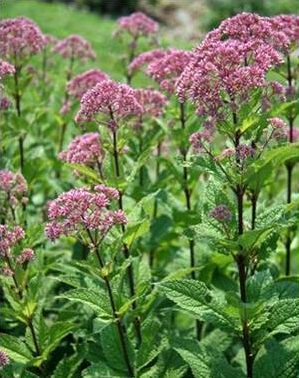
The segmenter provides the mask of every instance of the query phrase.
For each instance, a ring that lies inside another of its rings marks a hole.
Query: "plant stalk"
[[[286,254],[286,271],[285,269],[286,276],[290,276],[291,264],[291,244],[292,240],[291,239],[290,230],[288,230],[286,244],[285,242]],[[288,164],[286,165],[287,173],[287,204],[291,203],[292,199],[292,178],[293,166],[292,164]],[[287,76],[288,86],[290,90],[292,87],[292,80],[293,80],[291,68],[291,63],[289,53],[287,56]],[[293,143],[293,126],[294,118],[291,112],[291,110],[288,117],[289,127],[289,143]]]
[[[123,327],[121,320],[118,316],[116,307],[109,279],[106,275],[103,278],[105,282],[112,311],[113,316],[115,321],[115,323],[118,333],[123,355],[128,372],[129,376],[132,377],[134,376],[133,368],[131,366],[128,353]],[[104,264],[102,259],[97,248],[95,246],[94,250],[101,268],[104,268]]]
[[[113,153],[115,165],[115,172],[118,179],[120,176],[120,168],[118,151],[117,144],[117,133],[114,129],[112,132],[113,140]],[[127,272],[130,291],[131,297],[135,296],[135,291],[134,274],[132,264],[129,264],[127,268]],[[134,324],[137,338],[139,344],[141,343],[142,339],[140,327],[140,322],[137,316],[134,320]],[[123,253],[126,260],[130,257],[129,249],[126,243],[124,241],[123,246]],[[123,205],[122,197],[122,193],[119,189],[119,209],[123,211],[124,210]],[[126,229],[124,224],[122,224],[121,227],[124,236]],[[136,301],[133,301],[132,306],[133,310],[137,309],[136,308]]]

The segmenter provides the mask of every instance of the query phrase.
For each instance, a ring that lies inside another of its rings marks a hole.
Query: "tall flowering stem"
[[[71,80],[73,76],[74,66],[76,62],[84,63],[89,60],[95,60],[96,56],[89,43],[85,39],[78,35],[72,35],[60,41],[52,48],[52,51],[60,54],[63,58],[68,60],[68,67],[66,71],[66,85]],[[61,113],[63,114],[67,113],[69,106],[69,95],[68,86],[66,86]],[[63,148],[65,134],[67,126],[67,122],[63,122],[61,126],[61,130],[59,140],[59,152],[61,152]]]
[[[120,168],[118,148],[117,137],[117,131],[112,129],[113,145],[113,152],[115,168],[115,173],[117,178],[120,179]],[[129,264],[127,269],[128,279],[131,296],[134,297],[135,293],[134,272],[131,264]],[[138,318],[135,318],[134,323],[138,342],[140,345],[142,338],[140,327],[140,322]],[[125,258],[127,259],[131,256],[127,245],[124,241],[123,246],[123,253]],[[123,205],[122,197],[122,193],[123,192],[119,191],[119,198],[118,200],[119,208],[122,212],[124,210]],[[121,225],[123,235],[125,234],[126,228],[124,224]],[[137,302],[133,301],[132,306],[135,311],[136,308],[136,303]],[[114,121],[113,115],[111,112],[113,123]]]
[[[31,56],[41,51],[45,44],[45,40],[44,36],[34,22],[24,17],[21,17],[13,19],[5,19],[0,22],[1,50],[2,56],[13,62],[15,68],[14,77],[14,91],[13,95],[15,103],[16,112],[18,117],[22,117],[21,99],[22,95],[20,85],[20,81],[21,71],[25,64]],[[20,134],[18,141],[19,145],[20,163],[21,172],[24,173],[25,158],[24,151],[24,142],[25,136]]]
[[[18,297],[21,302],[24,296],[23,288],[18,281],[17,277],[15,273],[15,267],[31,260],[34,258],[34,251],[30,249],[24,249],[16,258],[12,255],[11,250],[19,241],[23,239],[25,235],[24,231],[21,227],[17,226],[10,228],[5,224],[0,226],[0,256],[3,258],[7,265],[5,268],[2,268],[2,274],[12,278],[16,291]],[[29,314],[26,318],[27,325],[30,331],[32,338],[35,350],[36,356],[41,356],[41,351],[36,334],[33,324],[32,318]],[[40,370],[44,373],[43,365]]]
[[[124,326],[117,314],[117,310],[110,283],[109,274],[104,272],[105,265],[103,258],[100,254],[99,249],[110,230],[117,225],[124,225],[127,221],[123,211],[117,210],[107,210],[112,201],[119,199],[119,193],[116,189],[102,185],[99,185],[95,187],[95,194],[86,188],[74,189],[60,195],[57,199],[50,203],[48,213],[50,221],[46,226],[45,231],[48,238],[54,241],[62,235],[73,235],[79,240],[89,245],[91,252],[94,252],[98,261],[106,287],[113,315],[117,329],[124,358],[129,375],[133,376],[133,369],[129,360],[125,339],[125,333]]]
[[[112,80],[108,79],[102,81],[86,92],[82,97],[79,111],[76,116],[75,121],[82,125],[94,121],[99,122],[98,116],[99,114],[103,117],[102,122],[106,123],[111,132],[112,138],[112,151],[114,162],[114,166],[116,178],[119,179],[121,175],[121,170],[119,158],[118,143],[118,131],[119,125],[131,116],[141,115],[143,109],[136,98],[135,91],[129,86],[125,84],[120,84]],[[127,269],[128,279],[131,295],[135,296],[134,273],[131,263]],[[138,341],[141,342],[141,336],[139,320],[136,318],[134,322]],[[126,260],[130,254],[127,244],[123,242],[123,253]],[[123,212],[123,194],[120,192],[118,200],[119,210]],[[123,235],[125,232],[125,226],[123,223],[122,228]],[[132,304],[134,310],[136,307],[135,300]]]
[[[286,61],[285,68],[286,72],[287,88],[286,93],[289,100],[293,100],[296,90],[295,79],[293,69],[291,65],[291,55],[292,51],[299,47],[299,16],[291,15],[279,15],[269,19],[271,23],[273,33],[279,35],[279,37],[273,41],[275,47],[281,51],[284,56]],[[292,161],[286,163],[287,177],[287,203],[291,203],[292,199],[292,179],[294,164]],[[285,244],[286,250],[286,275],[290,275],[291,265],[291,238],[290,231],[288,231],[287,239]],[[287,116],[289,126],[288,135],[289,144],[294,142],[294,123],[295,117],[291,108]]]
[[[187,151],[184,145],[180,149],[183,160],[183,176],[184,190],[187,212],[191,212],[192,208],[191,201],[191,190],[189,187],[188,182],[189,174],[188,169],[186,165],[187,159]],[[195,260],[195,243],[194,239],[189,239],[190,264],[190,268],[194,269],[196,265]],[[186,127],[185,104],[180,102],[180,121],[183,132]],[[202,326],[199,320],[196,320],[196,336],[199,341],[201,337],[201,330]],[[195,272],[193,269],[191,272],[191,278],[196,280]]]
[[[118,21],[119,28],[115,34],[118,35],[126,33],[130,36],[130,41],[127,46],[128,50],[126,60],[126,71],[125,73],[127,81],[127,84],[130,84],[134,73],[129,68],[129,66],[136,56],[138,48],[138,43],[141,37],[145,37],[148,38],[155,35],[158,31],[160,25],[142,12],[136,12],[128,16],[119,18]]]

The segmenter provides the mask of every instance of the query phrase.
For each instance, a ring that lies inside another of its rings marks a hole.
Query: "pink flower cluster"
[[[133,74],[134,73],[138,70],[144,65],[149,63],[155,60],[163,58],[167,54],[167,50],[160,49],[156,49],[146,52],[142,53],[133,60],[128,67],[129,73]]]
[[[0,80],[1,80],[7,75],[13,75],[15,73],[15,69],[14,66],[7,62],[2,60],[0,60]]]
[[[22,239],[23,239],[25,235],[24,231],[21,227],[17,226],[10,228],[6,225],[0,225],[0,255],[5,256],[9,256],[10,254],[10,248],[12,247],[18,242]]]
[[[87,133],[81,136],[77,136],[69,145],[67,150],[60,153],[59,155],[59,159],[64,160],[68,163],[73,164],[81,164],[92,165],[98,162],[102,162],[104,158],[104,150],[101,143],[100,135],[97,133]]]
[[[176,83],[178,79],[187,65],[189,64],[192,54],[190,51],[179,50],[172,48],[166,50],[155,50],[142,54],[133,60],[129,67],[130,73],[136,70],[143,65],[147,63],[148,65],[146,69],[145,68],[145,73],[153,79],[158,83],[161,89],[169,93],[174,93]]]
[[[223,205],[224,206],[218,206],[208,212],[208,216],[209,216],[221,222],[224,221],[230,220],[232,216],[231,212],[230,211],[227,206]]]
[[[5,351],[0,350],[0,368],[4,367],[8,365],[10,361],[8,356]]]
[[[254,157],[255,153],[255,149],[250,146],[246,145],[245,143],[241,143],[236,149],[236,157],[242,161],[243,161],[249,157]]]
[[[58,52],[63,58],[77,60],[84,62],[86,62],[88,59],[95,60],[96,57],[94,52],[91,47],[90,43],[85,40],[85,39],[78,35],[72,35],[58,42],[52,49],[53,52]]]
[[[11,206],[14,207],[18,205],[19,201],[25,204],[28,202],[28,186],[26,181],[22,174],[4,170],[0,170],[0,193],[4,192],[9,201]]]
[[[159,28],[159,24],[141,12],[135,12],[129,16],[118,18],[118,22],[120,29],[126,31],[134,37],[145,36],[156,33]]]
[[[149,88],[147,89],[141,88],[135,90],[135,95],[137,100],[141,105],[143,109],[142,113],[142,117],[146,116],[150,116],[157,117],[163,114],[165,106],[166,106],[168,102],[166,96],[165,96],[160,92],[156,90]]]
[[[54,36],[49,34],[45,34],[44,37],[45,45],[48,46],[54,45],[58,43],[58,38],[57,38]]]
[[[67,85],[67,89],[69,94],[77,98],[77,99],[81,99],[81,98],[86,91],[92,88],[98,83],[104,80],[108,80],[108,75],[101,71],[97,69],[92,69],[78,75],[71,80]]]
[[[268,121],[272,127],[277,128],[281,128],[286,127],[286,122],[280,118],[276,117],[272,117],[274,118],[269,118]]]
[[[291,48],[299,45],[299,16],[293,15],[279,15],[269,19],[272,27],[272,33],[275,32],[277,36],[275,46],[279,48],[288,54]]]
[[[27,262],[31,261],[35,258],[35,254],[33,250],[29,248],[27,248],[23,250],[19,256],[17,256],[15,260],[16,264],[21,265]]]
[[[237,112],[240,106],[248,100],[251,91],[255,89],[267,86],[265,75],[267,71],[272,65],[276,65],[282,62],[280,55],[268,45],[263,44],[258,41],[241,42],[233,39],[229,39],[225,41],[218,41],[206,39],[195,51],[193,57],[181,76],[177,87],[177,91],[180,101],[184,101],[188,98],[196,104],[198,115],[206,115],[208,114],[221,120],[224,116],[223,112],[227,107],[230,112]]]
[[[280,118],[276,117],[274,117],[268,119],[269,124],[272,128],[272,134],[273,138],[277,141],[284,141],[290,136],[289,132],[289,128],[287,126],[286,122]],[[293,131],[293,141],[294,139],[294,128]]]
[[[127,221],[123,211],[119,210],[115,211],[106,209],[111,205],[111,199],[115,199],[118,194],[114,189],[102,186],[98,186],[95,193],[85,188],[73,189],[61,195],[49,204],[48,214],[50,221],[46,226],[45,231],[47,237],[53,241],[63,235],[71,235],[80,237],[87,232],[95,231],[95,238],[99,237],[100,242],[107,234],[112,227],[118,224],[125,224]]]
[[[18,61],[27,58],[32,55],[38,53],[44,47],[45,43],[44,35],[33,21],[27,18],[23,17],[12,19],[5,19],[0,22],[0,31],[1,47],[0,47],[2,56],[10,59],[16,57]]]
[[[117,124],[121,120],[127,117],[141,114],[143,109],[136,99],[135,92],[129,85],[118,83],[112,80],[104,80],[97,84],[91,89],[84,94],[81,100],[79,111],[76,116],[75,121],[79,123],[85,123],[83,122],[94,120],[96,115],[99,113],[109,116],[109,121],[112,117]]]

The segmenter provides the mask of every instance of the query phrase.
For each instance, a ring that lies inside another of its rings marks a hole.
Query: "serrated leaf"
[[[297,378],[299,371],[299,361],[298,357],[299,349],[299,344],[298,337],[293,337],[285,340],[280,343],[275,340],[269,341],[259,352],[255,360],[253,368],[254,373],[253,378]]]
[[[101,344],[104,354],[106,360],[109,366],[113,369],[119,370],[124,373],[128,372],[127,366],[124,357],[124,355],[117,328],[116,324],[110,324],[109,326],[105,327],[102,331],[100,335],[101,340]],[[129,360],[132,368],[133,366],[134,356],[133,349],[130,344],[125,334],[124,336]]]
[[[71,378],[76,371],[79,366],[82,362],[84,358],[84,352],[83,354],[81,350],[80,353],[76,353],[73,355],[69,357],[65,356],[58,364],[55,369],[53,375],[52,373],[51,378]]]
[[[182,279],[184,280],[175,280],[166,282],[162,282],[157,286],[165,292],[166,296],[185,310],[189,311],[199,319],[216,325],[217,327],[231,331],[236,332],[239,326],[237,319],[232,317],[226,313],[225,309],[226,303],[219,300],[212,291],[208,290],[204,283],[193,280]]]
[[[93,364],[82,372],[82,378],[128,378],[128,376],[123,373],[116,372],[116,371],[112,369],[103,362],[98,362],[100,363]]]
[[[267,329],[271,330],[271,334],[276,333],[290,333],[298,329],[299,315],[299,299],[282,299],[273,305],[270,310],[270,314],[269,319],[266,326]]]
[[[241,369],[230,366],[228,362],[223,355],[222,355],[214,348],[202,348],[200,344],[194,340],[184,339],[180,340],[176,340],[174,343],[174,349],[189,365],[195,378],[246,378]]]
[[[10,358],[15,361],[21,363],[25,364],[29,362],[33,357],[30,350],[29,349],[26,345],[26,344],[21,341],[19,337],[17,337],[10,335],[6,334],[2,334],[0,335],[1,345],[1,350],[2,350],[7,353]]]
[[[85,304],[94,310],[98,317],[102,317],[108,319],[112,317],[111,312],[110,306],[107,299],[107,295],[104,290],[99,288],[97,291],[90,289],[77,288],[79,289],[74,289],[67,292],[59,296],[58,298],[62,298],[67,299],[71,301],[78,302]]]

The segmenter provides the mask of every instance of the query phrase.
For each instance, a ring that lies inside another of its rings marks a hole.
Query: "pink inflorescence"
[[[299,45],[299,16],[293,15],[279,15],[268,19],[272,27],[272,33],[275,33],[276,36],[274,46],[280,48],[284,52],[288,53],[291,48]]]
[[[58,43],[58,38],[57,38],[54,36],[49,34],[45,34],[44,37],[45,45],[48,46],[52,46]]]
[[[142,113],[142,117],[147,116],[151,116],[156,117],[162,115],[168,102],[166,96],[164,95],[160,92],[156,90],[149,88],[147,89],[141,88],[135,90],[135,95],[137,99],[137,101],[141,104],[143,109]]]
[[[160,89],[172,94],[175,90],[176,83],[178,79],[187,65],[189,64],[192,53],[189,51],[179,50],[172,48],[167,51],[167,53],[165,56],[159,59],[152,60],[149,64],[145,71],[145,73],[159,83]]]
[[[176,83],[183,71],[190,61],[193,52],[171,48],[167,50],[158,49],[141,54],[133,60],[129,67],[129,72],[133,73],[146,64],[147,66],[144,71],[144,72],[158,83],[161,89],[169,93],[174,93]]]
[[[153,34],[157,32],[159,28],[159,24],[152,19],[141,12],[136,12],[128,16],[119,18],[118,23],[121,30],[125,30],[130,34],[135,37],[143,36],[147,36]]]
[[[13,75],[15,73],[15,69],[14,66],[7,62],[2,60],[0,60],[0,80],[1,80],[7,75]]]
[[[223,221],[230,220],[232,216],[231,212],[230,211],[227,206],[223,205],[224,206],[218,206],[208,212],[208,216],[209,216],[221,222]]]
[[[111,228],[118,224],[125,224],[127,221],[123,211],[118,210],[116,211],[106,209],[112,204],[110,200],[115,198],[116,194],[110,188],[98,187],[96,194],[85,188],[73,189],[61,195],[49,204],[48,214],[50,221],[46,226],[45,231],[47,237],[53,241],[63,235],[72,235],[80,237],[85,231],[97,231],[100,235],[100,240],[102,240]]]
[[[22,265],[23,264],[26,262],[32,261],[35,257],[35,254],[33,250],[29,248],[27,248],[23,250],[19,256],[17,256],[15,260],[16,264]]]
[[[12,247],[22,239],[23,239],[25,235],[24,231],[21,227],[17,226],[11,228],[4,224],[5,225],[0,225],[0,255],[3,256],[9,256],[10,254],[10,248]]]
[[[0,193],[4,192],[12,207],[15,207],[20,201],[25,204],[28,202],[28,186],[26,181],[22,174],[18,173],[14,173],[10,171],[4,170],[0,170]]]
[[[224,109],[228,108],[230,112],[236,113],[242,104],[248,100],[251,91],[257,88],[263,88],[268,86],[265,77],[266,72],[274,65],[280,64],[282,61],[281,57],[270,45],[264,44],[257,40],[246,42],[233,39],[222,41],[207,38],[201,45],[196,48],[189,64],[185,69],[179,80],[177,87],[177,91],[180,101],[184,102],[188,98],[196,104],[198,115],[209,115],[216,118],[221,121],[225,116]]]
[[[92,88],[98,83],[104,80],[108,80],[108,75],[101,71],[97,69],[92,69],[78,75],[71,80],[67,85],[67,89],[69,94],[77,98],[77,99],[81,99],[81,98],[86,91]]]
[[[192,145],[192,149],[194,153],[198,153],[202,151],[204,148],[204,144],[207,143],[211,143],[212,141],[213,136],[214,128],[205,128],[200,132],[196,132],[191,135],[189,139],[190,144]]]
[[[85,63],[88,59],[95,60],[95,54],[91,47],[90,43],[85,40],[85,39],[78,35],[72,35],[58,42],[52,49],[53,52],[58,52],[64,58],[68,59],[79,60]]]
[[[82,164],[91,165],[98,162],[102,162],[104,158],[104,150],[101,141],[99,133],[87,133],[81,136],[77,136],[69,145],[67,150],[60,153],[59,155],[59,159],[64,160],[68,163],[73,164]]]
[[[156,49],[146,52],[142,53],[133,60],[128,67],[129,73],[134,73],[142,67],[143,65],[148,64],[153,61],[165,57],[166,54],[167,56],[167,50],[160,49]]]
[[[27,18],[23,17],[12,19],[5,19],[0,22],[0,31],[1,47],[0,47],[2,56],[8,58],[13,58],[19,61],[39,52],[44,47],[45,43],[44,35],[33,21]]]
[[[272,117],[274,118],[269,118],[268,120],[271,126],[275,128],[282,128],[286,126],[286,122],[280,118],[276,117]]]
[[[75,121],[81,123],[94,120],[96,115],[99,113],[109,116],[110,120],[113,116],[113,119],[116,124],[121,120],[129,116],[137,115],[142,113],[142,107],[138,102],[135,95],[135,91],[128,85],[118,83],[112,80],[105,80],[97,84],[83,95],[80,105],[80,109],[76,116]]]
[[[8,365],[10,361],[8,356],[5,351],[0,350],[0,366],[1,368],[6,366]]]

